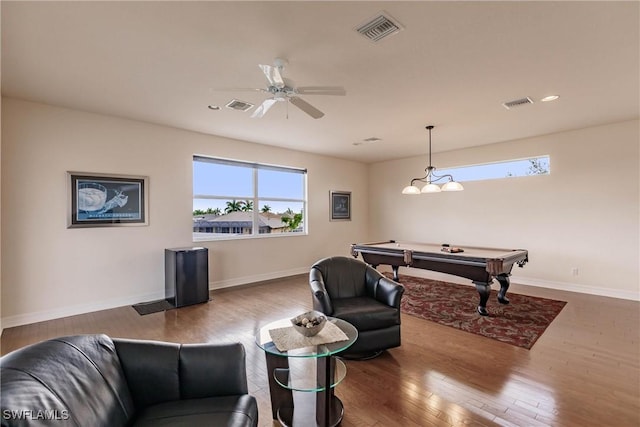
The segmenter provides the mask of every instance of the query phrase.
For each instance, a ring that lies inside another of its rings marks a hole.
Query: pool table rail
[[[394,239],[388,241],[351,245],[351,255],[357,257],[359,253],[365,262],[375,267],[379,265],[389,265],[395,269],[399,267],[411,267],[451,274],[477,281],[490,282],[491,277],[510,273],[515,263],[522,268],[528,261],[528,251],[521,249],[498,249],[464,246],[465,252],[455,253],[439,252],[440,245],[430,244],[397,243]],[[415,250],[411,248],[425,248],[429,251]],[[398,246],[390,248],[390,244],[397,244]],[[490,257],[491,252],[496,255]]]
[[[509,287],[509,278],[514,264],[523,267],[528,261],[528,251],[523,249],[500,249],[463,246],[464,252],[453,253],[441,251],[442,245],[404,242],[400,243],[393,240],[388,241],[362,244],[352,244],[350,249],[352,256],[357,257],[359,253],[365,262],[375,268],[379,265],[388,265],[392,267],[394,280],[399,281],[398,267],[409,267],[439,272],[466,278],[473,281],[480,296],[478,311],[481,315],[488,315],[486,308],[486,303],[491,290],[490,286],[494,278],[498,280],[501,286],[498,296],[498,301],[502,304],[509,304],[506,294]]]

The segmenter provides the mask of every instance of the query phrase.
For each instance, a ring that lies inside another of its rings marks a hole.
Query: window
[[[454,176],[455,180],[460,182],[469,181],[495,179],[525,176],[550,174],[550,160],[549,156],[539,156],[539,157],[475,165],[443,169],[437,169],[435,174],[440,175],[450,174]]]
[[[294,168],[199,156],[193,156],[193,241],[270,236],[276,234],[306,234],[306,170]]]

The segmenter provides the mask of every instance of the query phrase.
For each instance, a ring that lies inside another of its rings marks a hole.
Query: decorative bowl
[[[323,313],[313,310],[295,317],[290,320],[295,330],[304,336],[309,337],[317,335],[325,326],[327,319]]]

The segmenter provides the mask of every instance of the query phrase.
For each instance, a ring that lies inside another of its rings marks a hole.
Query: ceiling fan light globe
[[[415,195],[420,194],[420,190],[418,187],[411,185],[409,186],[407,186],[402,190],[402,194],[411,195]]]
[[[288,62],[286,59],[280,58],[278,57],[274,59],[274,67],[281,69],[285,68],[284,67]]]
[[[464,187],[459,183],[455,181],[449,181],[442,186],[442,191],[463,191]]]

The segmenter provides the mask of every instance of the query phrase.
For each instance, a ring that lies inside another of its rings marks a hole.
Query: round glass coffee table
[[[332,427],[338,425],[343,418],[344,410],[343,404],[334,393],[334,387],[342,381],[346,375],[346,367],[343,361],[333,356],[348,348],[356,341],[358,333],[355,327],[346,321],[328,316],[327,320],[343,332],[347,339],[340,341],[307,346],[284,351],[280,351],[273,342],[270,331],[276,329],[291,327],[290,319],[282,319],[268,324],[260,328],[255,337],[256,344],[265,352],[273,418],[278,420],[283,426],[294,426],[298,425],[308,427],[311,419],[315,418],[317,427]],[[297,393],[294,398],[294,391],[304,393]]]

